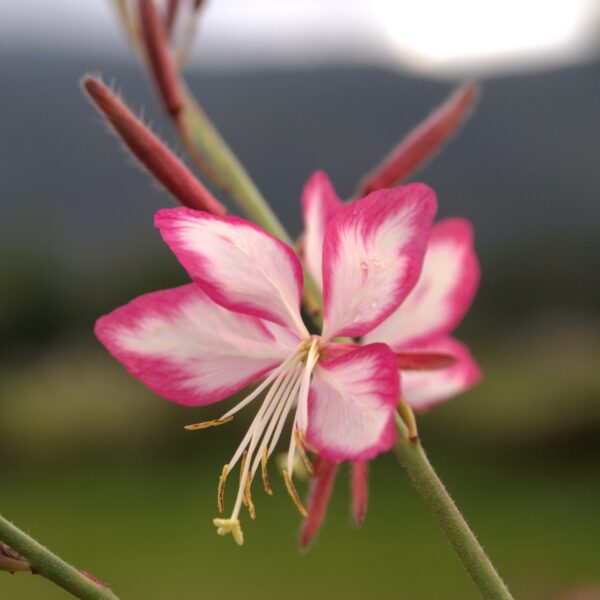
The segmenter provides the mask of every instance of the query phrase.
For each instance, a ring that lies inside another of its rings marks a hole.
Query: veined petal
[[[305,230],[303,242],[303,256],[304,262],[309,272],[318,286],[322,287],[322,268],[323,242],[326,226],[336,212],[345,206],[336,193],[326,174],[322,171],[318,171],[311,176],[304,188],[301,199]]]
[[[288,327],[302,335],[307,334],[299,309],[303,284],[302,268],[292,249],[254,224],[236,217],[220,217],[184,208],[162,209],[156,213],[155,222],[165,240],[192,278],[215,302],[228,309],[266,319]]]
[[[383,342],[398,350],[407,345],[418,344],[450,332],[455,328],[468,309],[475,295],[480,280],[480,268],[473,246],[473,234],[471,225],[466,219],[452,218],[441,221],[433,226],[420,278],[410,295],[396,311],[376,328],[365,336],[365,342]]]
[[[337,336],[360,337],[375,327],[398,308],[417,282],[437,205],[434,192],[426,185],[417,183],[393,189],[376,191],[365,198],[346,206],[337,213],[326,228],[323,252],[324,315],[325,319],[323,336],[327,339]]]
[[[205,405],[226,398],[282,362],[292,351],[286,340],[278,341],[258,318],[229,311],[216,304],[195,284],[143,295],[98,320],[95,329],[96,335],[114,357],[122,363],[128,371],[161,396],[175,403],[192,406]]]
[[[416,410],[425,410],[434,405],[449,399],[464,392],[476,384],[482,378],[482,372],[465,345],[453,338],[447,337],[434,342],[427,346],[427,351],[444,353],[453,356],[455,360],[454,364],[447,368],[428,371],[402,371],[402,393],[409,405]]]
[[[335,462],[346,460],[368,460],[380,453],[389,450],[395,441],[397,432],[394,422],[394,413],[399,397],[399,374],[394,353],[385,344],[370,344],[326,363],[319,363],[314,372],[309,396],[307,437],[310,443],[316,447],[323,458]]]

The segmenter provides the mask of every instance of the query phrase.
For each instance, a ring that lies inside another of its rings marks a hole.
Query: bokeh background
[[[212,0],[207,6],[187,73],[190,85],[293,234],[300,232],[298,197],[304,180],[317,168],[326,168],[342,195],[351,196],[358,179],[465,77],[482,80],[483,95],[466,129],[416,177],[438,190],[441,216],[464,215],[474,222],[483,270],[482,290],[458,335],[470,344],[487,375],[478,388],[420,418],[421,434],[432,460],[502,574],[520,599],[600,599],[600,276],[600,62],[597,51],[600,11],[597,1],[444,2]],[[300,519],[280,483],[273,498],[256,495],[258,521],[245,525],[247,544],[242,548],[215,536],[212,521],[217,477],[244,427],[244,417],[223,429],[193,434],[182,425],[218,415],[217,411],[170,406],[130,378],[93,338],[94,319],[138,294],[185,282],[184,273],[152,227],[153,212],[173,202],[119,149],[77,87],[82,73],[102,73],[176,149],[180,149],[106,2],[90,0],[84,3],[4,0],[0,6],[0,511],[64,557],[111,583],[122,599],[244,598],[343,598],[471,599],[479,596],[393,457],[382,457],[373,465],[370,510],[363,529],[351,527],[347,471],[341,471],[326,525],[311,551],[301,556],[296,548]],[[58,599],[68,596],[38,577],[0,573],[0,599]]]

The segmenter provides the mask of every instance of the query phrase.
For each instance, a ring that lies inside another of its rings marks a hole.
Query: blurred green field
[[[315,546],[303,556],[295,548],[300,517],[279,484],[272,499],[256,492],[257,522],[245,524],[246,545],[240,549],[229,539],[217,538],[210,520],[214,513],[214,488],[220,464],[215,461],[183,461],[142,466],[126,461],[121,467],[60,470],[14,474],[3,480],[2,507],[20,525],[83,568],[110,582],[122,598],[155,600],[236,597],[273,599],[338,598],[474,599],[478,596],[456,558],[391,456],[373,466],[370,511],[365,525],[360,531],[350,526],[345,472],[340,476],[327,523]],[[564,463],[542,465],[533,463],[504,466],[470,457],[459,460],[444,460],[437,452],[433,459],[486,548],[519,598],[562,598],[567,591],[600,581],[598,557],[600,480],[585,476],[586,466]],[[68,595],[36,576],[0,574],[0,597],[14,600],[65,599]]]
[[[373,465],[370,509],[365,526],[359,531],[350,524],[347,471],[341,472],[327,523],[313,548],[304,556],[296,550],[300,519],[272,466],[276,495],[271,499],[255,488],[257,522],[245,522],[246,545],[242,548],[216,536],[211,521],[214,515],[217,477],[247,422],[243,417],[224,428],[194,433],[184,431],[182,425],[218,415],[223,408],[186,409],[163,402],[126,374],[88,335],[87,340],[67,339],[32,354],[16,354],[0,369],[0,435],[3,459],[1,486],[2,513],[67,559],[110,583],[123,600],[181,600],[239,596],[247,598],[387,598],[468,600],[479,597],[460,564],[393,457],[383,457]],[[600,596],[600,477],[600,371],[600,337],[594,327],[569,324],[568,328],[536,328],[489,337],[503,342],[472,344],[487,376],[478,388],[420,418],[421,433],[432,460],[486,548],[518,598],[537,600],[597,600]],[[0,574],[1,600],[56,600],[69,596],[37,576]]]

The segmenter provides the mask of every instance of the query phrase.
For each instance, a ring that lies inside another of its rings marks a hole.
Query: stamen
[[[217,500],[218,510],[221,515],[224,511],[224,490],[227,477],[229,470],[229,465],[225,464],[222,471],[219,481],[217,493]]]
[[[244,542],[244,539],[239,520],[232,518],[228,519],[214,518],[213,523],[217,528],[217,534],[223,536],[231,533],[236,543],[241,546]]]
[[[306,453],[300,434],[300,430],[298,428],[294,428],[294,436],[298,453],[307,470],[310,475],[314,475],[314,469],[312,464]]]
[[[264,445],[261,458],[261,466],[263,486],[266,493],[272,497],[273,493],[268,477],[267,465],[268,459],[268,445]]]
[[[309,442],[306,436],[306,434],[302,429],[298,428],[297,431],[298,435],[300,439],[300,442],[304,449],[316,454],[318,453],[318,449]]]
[[[246,506],[247,506],[251,519],[254,520],[256,519],[256,513],[254,505],[252,501],[251,494],[251,478],[249,475],[246,480],[245,489]]]
[[[297,397],[298,392],[301,383],[302,375],[299,375],[296,380],[292,389],[288,397],[285,402],[285,406],[283,406],[277,418],[279,419],[276,425],[276,428],[269,443],[268,457],[272,454],[281,436],[288,415],[292,407],[294,401]],[[275,423],[275,417],[272,422]]]
[[[184,429],[189,430],[198,430],[207,428],[226,424],[232,421],[234,417],[233,416],[229,416],[225,418],[221,418],[189,425],[184,426]]]
[[[270,413],[265,416],[265,420],[270,417],[270,422],[264,434],[262,442],[256,457],[252,466],[252,475],[254,476],[262,459],[262,454],[264,447],[269,446],[267,457],[269,457],[279,438],[288,414],[297,395],[302,375],[302,365],[297,365],[288,378],[285,386],[280,395],[276,409],[272,415]]]
[[[296,444],[298,448],[299,462],[312,474],[314,470],[305,450],[308,446],[304,442],[302,434],[306,426],[308,391],[312,372],[318,360],[319,350],[319,338],[310,338],[303,341],[282,364],[271,372],[267,379],[232,409],[214,422],[198,424],[198,429],[215,424],[219,425],[230,420],[234,414],[252,401],[265,389],[269,388],[263,401],[248,430],[229,463],[225,466],[219,483],[218,496],[218,510],[223,511],[224,484],[228,473],[241,460],[239,486],[231,517],[227,519],[216,519],[214,522],[221,536],[231,532],[238,543],[243,541],[238,519],[242,505],[246,506],[253,520],[257,517],[251,494],[251,485],[257,470],[261,466],[262,482],[266,493],[272,495],[273,491],[268,478],[268,460],[278,442],[290,411],[296,406],[292,429],[290,449],[288,455],[288,468],[283,470],[284,479],[288,493],[301,514],[306,517],[306,512],[299,495],[292,481],[289,459],[294,462]]]
[[[301,501],[298,493],[292,481],[287,469],[284,469],[283,472],[284,479],[287,490],[294,503],[303,517],[306,517],[308,513],[307,512]]]
[[[248,450],[244,450],[240,467],[240,486],[244,485],[243,484],[243,478],[245,470],[247,460],[248,456]],[[244,489],[244,493],[242,499],[243,503],[248,509],[249,505],[246,495],[246,489]],[[244,488],[248,487],[246,485]]]
[[[290,378],[299,371],[296,364],[292,369],[286,373],[281,373],[277,378],[268,393],[260,409],[252,423],[245,437],[230,463],[230,470],[243,453],[247,457],[253,455],[263,430],[265,424],[270,419],[273,412],[279,405],[280,395],[280,389],[283,383],[283,392],[285,392]],[[250,473],[248,467],[250,462],[245,458],[240,471],[240,484],[232,515],[234,519],[238,517],[242,503],[249,507],[246,496],[246,480],[248,476],[251,480],[255,471]],[[245,448],[250,440],[250,444],[248,449]],[[260,460],[260,453],[257,458]]]
[[[298,428],[305,428],[307,424],[308,400],[310,380],[313,370],[318,360],[319,355],[318,350],[318,339],[314,339],[311,344],[307,358],[300,389],[298,396],[296,414],[293,425],[293,432]],[[287,468],[288,472],[292,472],[293,465],[296,447],[296,438],[292,434],[288,455],[288,461]]]
[[[301,346],[299,346],[280,366],[273,370],[265,380],[250,394],[224,415],[221,420],[225,419],[234,414],[249,404],[253,400],[276,379],[291,366],[291,364],[298,361],[298,358],[301,353]]]

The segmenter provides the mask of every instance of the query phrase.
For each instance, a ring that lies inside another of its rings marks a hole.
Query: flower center
[[[312,372],[318,361],[321,338],[313,335],[300,343],[288,358],[265,379],[255,390],[219,419],[189,427],[195,429],[229,422],[234,414],[246,406],[268,387],[268,392],[241,443],[230,461],[224,466],[218,489],[218,512],[224,512],[224,489],[227,476],[241,460],[239,487],[232,514],[229,519],[217,518],[213,521],[220,536],[231,533],[237,544],[243,544],[243,535],[239,520],[242,504],[246,506],[252,519],[256,517],[251,495],[251,485],[258,468],[262,469],[263,486],[268,495],[272,494],[267,473],[267,464],[281,436],[288,415],[295,409],[287,457],[286,467],[283,472],[287,490],[301,513],[305,511],[292,481],[294,461],[297,453],[310,470],[310,465],[304,449],[304,437],[307,426],[309,385]]]

